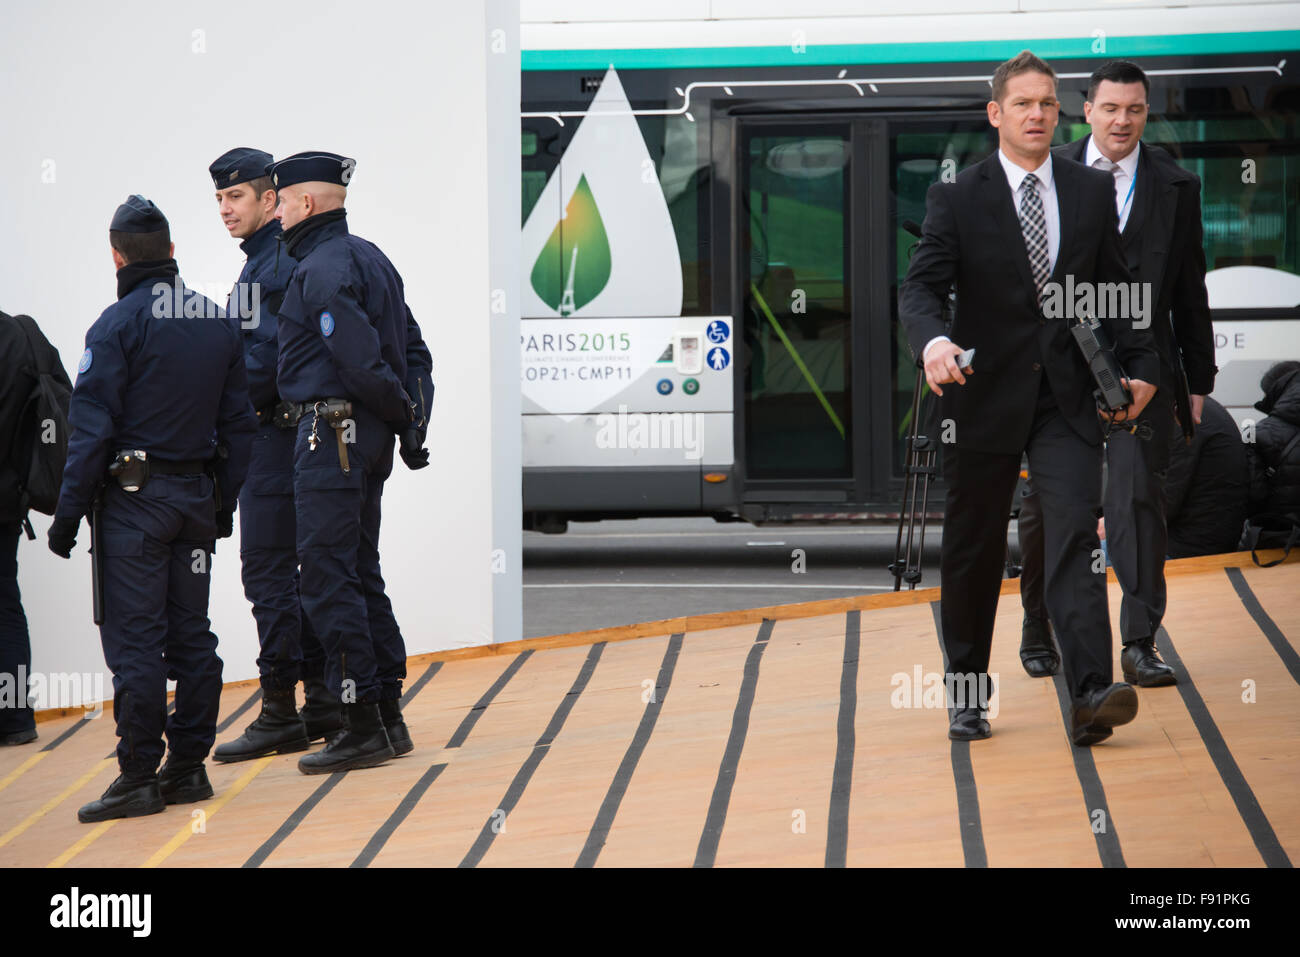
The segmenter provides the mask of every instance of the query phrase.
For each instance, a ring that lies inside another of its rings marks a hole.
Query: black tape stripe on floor
[[[448,765],[443,763],[431,766],[411,788],[396,808],[370,839],[350,867],[365,868],[372,862],[392,835],[419,802],[428,788]],[[466,738],[481,714],[532,653],[532,650],[527,650],[516,657],[472,708],[445,747],[458,747]],[[432,675],[437,670],[432,666],[404,698],[404,702],[414,695]]]
[[[556,710],[546,728],[512,781],[498,807],[485,822],[478,837],[461,862],[459,867],[475,867],[486,854],[498,832],[503,830],[509,817],[526,787],[589,681],[606,643],[598,642],[592,646],[576,679]]]
[[[334,772],[295,809],[271,837],[258,848],[241,867],[248,868],[258,868],[270,855],[296,828],[305,818],[343,778],[347,772]]]
[[[58,736],[39,750],[46,752],[53,750],[79,730],[86,725],[96,720],[103,716],[104,712],[101,710],[98,718],[83,717],[79,720],[75,722]]]
[[[223,721],[219,723],[216,729],[216,733],[220,734],[227,730],[231,725],[256,704],[259,702],[262,696],[262,690],[259,686],[242,704]]]
[[[400,698],[400,707],[405,708],[410,701],[414,698],[441,668],[443,663],[439,661],[433,661],[426,669],[420,677],[408,689]]]
[[[1178,674],[1177,688],[1190,715],[1265,864],[1270,867],[1292,867],[1292,863],[1287,855],[1215,723],[1186,666],[1180,657],[1167,630],[1162,626],[1157,630],[1156,639],[1158,650],[1166,661]]]
[[[351,864],[351,868],[365,868],[372,862],[392,835],[419,802],[428,788],[447,766],[446,762],[432,765],[408,792],[391,815],[375,833],[362,851]]]
[[[845,640],[840,687],[840,701],[837,722],[837,745],[833,768],[832,783],[829,805],[825,859],[825,867],[846,867],[849,813],[856,742],[855,727],[857,697],[856,693],[860,644],[860,610],[851,610],[846,615]]]
[[[988,864],[985,844],[982,832],[982,821],[976,784],[970,752],[970,741],[955,740],[950,742],[950,759],[958,808],[959,833],[962,843],[964,866],[970,868],[987,868]],[[948,669],[948,660],[943,640],[940,601],[932,601],[930,606],[941,653],[945,676]]]
[[[705,824],[698,844],[694,867],[713,867],[731,797],[739,762],[747,734],[750,715],[758,681],[762,655],[767,646],[774,627],[774,620],[764,618],[744,665],[742,682],[734,712],[730,733],[720,765]]]
[[[1284,664],[1295,682],[1300,683],[1300,656],[1277,625],[1264,609],[1239,568],[1226,568],[1225,571],[1244,606],[1254,620]]]
[[[270,838],[261,845],[241,867],[258,868],[270,855],[297,827],[306,817],[343,778],[347,772],[334,772],[294,810]],[[440,669],[443,662],[434,661],[400,699],[401,706],[405,707]],[[381,842],[375,853],[383,846]]]
[[[1112,813],[1108,805],[1103,785],[1097,770],[1092,748],[1075,746],[1072,739],[1072,698],[1061,668],[1052,678],[1057,696],[1066,736],[1066,742],[1070,749],[1076,773],[1082,792],[1088,819],[1087,824],[1093,833],[1101,865],[1108,868],[1127,868]],[[1100,810],[1101,818],[1096,817]]]
[[[518,654],[509,665],[473,707],[463,720],[445,746],[447,748],[455,748],[461,746],[481,716],[483,712],[533,653],[532,648]]]
[[[675,633],[670,638],[656,679],[653,698],[646,705],[633,738],[614,776],[576,863],[575,867],[593,867],[602,850],[631,778],[647,745],[667,696],[685,633]]]

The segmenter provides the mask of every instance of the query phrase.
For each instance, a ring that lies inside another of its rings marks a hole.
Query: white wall
[[[82,1],[7,7],[0,42],[0,308],[35,315],[73,375],[86,329],[116,295],[106,227],[117,204],[134,191],[153,199],[168,215],[183,277],[192,285],[213,291],[229,289],[243,260],[217,216],[207,164],[232,146],[254,146],[281,156],[307,149],[333,150],[358,159],[348,203],[351,230],[384,248],[404,278],[408,299],[433,354],[436,394],[430,431],[431,467],[415,474],[399,463],[384,497],[383,570],[410,653],[515,639],[520,636],[518,356],[519,121],[518,0],[439,4],[377,0],[364,4],[302,0],[184,4],[155,0],[108,4]],[[20,582],[31,627],[34,672],[101,671],[104,661],[91,619],[86,525],[71,563],[54,557],[43,544],[48,519],[34,515],[39,539],[20,546]],[[239,579],[238,538],[218,543],[210,611],[228,681],[255,675],[256,634]],[[491,289],[504,290],[505,313],[490,313]],[[504,549],[505,573],[492,574],[491,552]]]

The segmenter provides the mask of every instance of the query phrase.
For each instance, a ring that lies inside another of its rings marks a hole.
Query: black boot
[[[322,676],[303,678],[305,697],[304,706],[300,712],[307,738],[311,741],[322,739],[329,740],[343,729],[341,705],[337,697],[331,694]]]
[[[78,820],[83,823],[94,823],[119,818],[135,817],[162,812],[166,806],[160,791],[156,773],[127,772],[123,771],[100,798],[81,807],[78,812]]]
[[[382,720],[391,745],[396,755],[403,755],[412,751],[414,746],[406,725],[401,715],[399,699],[387,699],[379,701],[379,707]]]
[[[169,753],[168,757],[158,774],[159,789],[164,800],[167,805],[199,802],[212,797],[214,792],[206,772],[203,760],[178,759],[175,755]]]
[[[358,703],[343,705],[344,731],[330,740],[323,750],[305,756],[298,761],[299,770],[305,774],[322,774],[370,767],[380,764],[394,756],[395,752],[388,739],[378,705]]]
[[[275,753],[287,753],[306,750],[310,745],[296,708],[293,689],[279,691],[264,688],[261,712],[238,739],[218,746],[213,753],[214,760],[225,763],[247,760]]]

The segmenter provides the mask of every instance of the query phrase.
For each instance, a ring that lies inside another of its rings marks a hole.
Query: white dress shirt
[[[1134,149],[1116,164],[1112,164],[1101,152],[1097,146],[1094,138],[1090,135],[1085,152],[1085,164],[1091,167],[1098,168],[1098,161],[1103,161],[1099,167],[1113,173],[1116,198],[1116,203],[1120,232],[1125,228],[1135,200],[1135,181],[1139,159],[1140,143],[1136,144]],[[1118,167],[1118,173],[1113,168]]]
[[[1036,188],[1043,207],[1048,246],[1049,273],[1054,270],[1059,251],[1060,239],[1060,227],[1059,206],[1052,173],[1052,158],[1050,152],[1041,166],[1032,171],[1037,178]],[[1029,171],[1014,163],[999,149],[998,156],[1009,184],[1018,224],[1021,205],[1021,187]],[[942,341],[952,341],[945,334],[935,337],[927,343],[923,351],[922,362],[933,344]]]

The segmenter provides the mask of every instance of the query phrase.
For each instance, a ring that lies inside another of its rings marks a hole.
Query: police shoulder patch
[[[335,328],[335,320],[329,311],[323,311],[320,316],[320,327],[323,336],[328,337],[332,334]]]
[[[92,364],[93,358],[91,349],[88,346],[83,353],[78,364],[78,374],[84,374],[89,370]]]

